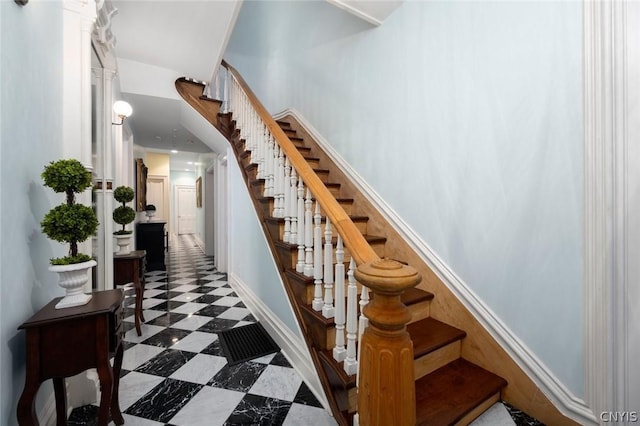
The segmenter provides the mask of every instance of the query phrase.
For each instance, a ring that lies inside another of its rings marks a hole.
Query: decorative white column
[[[91,130],[92,95],[91,86],[91,34],[96,16],[96,3],[92,0],[63,0],[63,65],[62,136],[62,156],[66,159],[78,159],[89,171],[93,171],[92,157]],[[68,379],[69,385],[68,404],[74,407],[91,404],[97,400],[97,374],[89,372],[85,372]],[[75,198],[78,203],[91,206],[91,191],[87,190]],[[88,254],[92,253],[92,238],[78,245],[78,251]],[[91,276],[84,290],[90,293],[93,284]]]

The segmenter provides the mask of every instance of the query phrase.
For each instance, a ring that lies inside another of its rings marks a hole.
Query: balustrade
[[[398,416],[399,424],[411,424],[411,415],[415,423],[412,344],[406,332],[406,325],[411,317],[400,301],[401,292],[420,282],[420,276],[412,268],[378,257],[348,216],[282,130],[268,114],[236,72],[225,63],[230,72],[218,73],[231,80],[215,86],[217,94],[224,87],[227,109],[232,113],[245,144],[245,149],[251,152],[250,162],[256,165],[258,179],[264,179],[263,196],[273,198],[271,216],[283,219],[282,240],[297,249],[296,271],[313,278],[313,298],[311,307],[327,318],[334,318],[335,338],[332,353],[335,360],[342,363],[346,373],[350,375],[358,374],[359,387],[368,390],[357,394],[360,424],[394,424],[394,416]],[[345,245],[349,250],[351,260],[345,274]],[[382,393],[383,386],[390,386],[391,395]],[[380,370],[392,379],[380,379]],[[362,283],[359,299],[357,283]],[[374,396],[370,395],[373,389],[378,393]],[[375,295],[370,299],[370,288]],[[324,221],[324,246],[322,226]],[[400,413],[406,410],[411,414]],[[334,234],[337,241],[333,244]]]

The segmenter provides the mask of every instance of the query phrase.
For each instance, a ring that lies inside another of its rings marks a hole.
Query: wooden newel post
[[[413,345],[405,326],[412,318],[406,306],[399,299],[404,291],[417,285],[423,279],[415,269],[390,259],[380,259],[371,263],[360,265],[355,272],[356,280],[366,286],[375,294],[363,311],[370,321],[362,337],[359,367],[358,410],[360,424],[364,426],[376,426],[391,425],[396,426],[415,425],[416,419],[413,356]]]

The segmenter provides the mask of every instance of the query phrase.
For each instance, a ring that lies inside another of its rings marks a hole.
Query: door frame
[[[195,194],[196,187],[194,182],[194,185],[182,184],[178,184],[174,185],[174,203],[173,208],[171,212],[171,216],[173,217],[173,222],[175,225],[171,232],[177,236],[179,233],[178,205],[179,198],[178,194],[180,189],[193,189]],[[194,215],[194,232],[195,230],[195,213]]]

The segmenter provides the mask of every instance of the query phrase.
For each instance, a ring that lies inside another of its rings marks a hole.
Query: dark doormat
[[[255,323],[248,325],[224,330],[217,333],[228,364],[232,365],[279,351],[280,349],[260,323]]]

